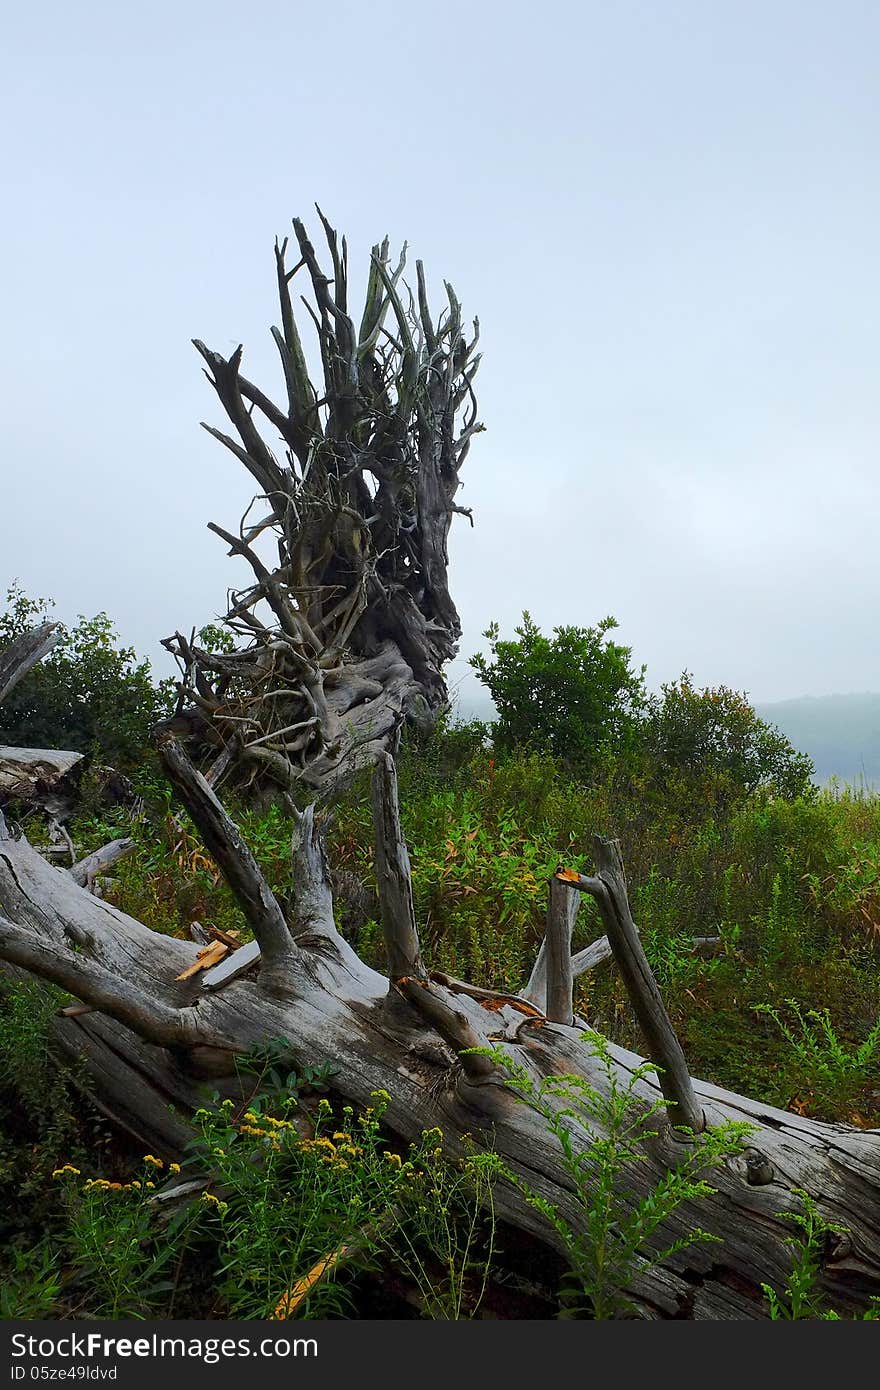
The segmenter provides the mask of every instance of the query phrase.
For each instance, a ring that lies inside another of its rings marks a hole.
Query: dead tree
[[[822,1284],[846,1308],[880,1291],[880,1132],[810,1121],[691,1078],[639,943],[616,845],[597,841],[595,875],[556,874],[543,955],[523,995],[504,995],[431,971],[421,952],[405,843],[400,829],[393,761],[383,757],[374,774],[377,877],[390,978],[368,968],[336,930],[326,858],[311,806],[297,816],[292,848],[290,904],[283,910],[213,789],[170,734],[160,746],[164,767],[240,904],[255,941],[240,951],[250,969],[201,970],[207,946],[155,933],[89,893],[0,823],[0,959],[57,984],[83,1003],[58,1020],[59,1034],[70,1052],[84,1058],[103,1109],[151,1149],[172,1156],[188,1138],[187,1117],[204,1084],[234,1087],[235,1056],[271,1038],[285,1038],[300,1066],[332,1064],[334,1089],[345,1101],[367,1105],[375,1088],[390,1093],[386,1122],[405,1141],[438,1124],[450,1154],[463,1152],[465,1134],[494,1147],[532,1190],[558,1205],[572,1223],[578,1211],[557,1142],[535,1111],[517,1101],[496,1061],[472,1048],[498,1046],[534,1077],[575,1072],[603,1091],[609,1080],[572,1018],[572,978],[610,950],[621,972],[660,1079],[639,1081],[636,1095],[646,1106],[665,1093],[671,1117],[695,1130],[736,1119],[752,1125],[747,1149],[710,1174],[716,1195],[679,1208],[663,1231],[664,1244],[698,1225],[718,1237],[720,1244],[692,1244],[653,1268],[635,1268],[625,1292],[644,1317],[759,1318],[768,1315],[760,1283],[782,1287],[790,1268],[789,1225],[779,1213],[800,1210],[799,1189],[811,1194],[826,1219],[847,1228],[824,1252]],[[645,1145],[645,1161],[629,1174],[632,1200],[644,1195],[681,1156],[684,1132],[667,1121]],[[605,944],[570,957],[573,896],[580,891],[596,897],[608,937]],[[555,1235],[517,1190],[505,1187],[495,1194],[501,1217],[550,1245]],[[624,1083],[641,1058],[612,1046],[613,1064]]]
[[[403,281],[406,247],[392,268],[387,239],[372,250],[365,300],[359,323],[349,302],[348,247],[319,211],[330,264],[324,269],[301,220],[293,220],[297,258],[289,268],[287,239],[274,247],[281,324],[271,329],[281,362],[286,397],[279,405],[242,374],[242,346],[228,358],[193,340],[234,433],[203,425],[244,465],[260,491],[235,532],[210,522],[212,530],[251,568],[250,583],[230,593],[225,625],[235,649],[217,652],[178,632],[164,641],[183,671],[178,709],[168,727],[197,741],[213,760],[211,779],[268,780],[287,791],[325,786],[376,760],[404,719],[429,726],[448,700],[442,667],[456,652],[461,626],[447,583],[447,536],[454,513],[471,514],[456,503],[461,468],[479,424],[473,382],[479,363],[477,321],[468,340],[456,294],[446,283],[446,305],[436,321],[430,310],[422,262],[417,262],[415,294]],[[294,310],[293,289],[301,272],[312,294],[301,299],[316,334],[320,372],[313,381]]]

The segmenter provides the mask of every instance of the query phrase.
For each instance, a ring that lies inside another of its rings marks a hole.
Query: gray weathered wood
[[[258,942],[254,940],[243,945],[218,964],[205,971],[201,976],[202,988],[209,991],[218,989],[228,984],[256,964],[261,959],[261,950]]]
[[[547,945],[545,932],[528,982],[521,996],[543,1011],[547,1009]],[[612,955],[607,936],[603,936],[571,957],[571,971],[573,980],[602,963]],[[573,931],[581,901],[581,894],[571,890],[567,896],[570,923],[569,940]]]
[[[76,883],[84,887],[91,887],[96,876],[107,872],[107,870],[133,851],[135,843],[132,837],[123,837],[110,842],[74,864],[68,871]]]
[[[226,356],[193,339],[232,432],[204,426],[243,465],[259,492],[259,521],[243,518],[236,533],[210,522],[210,528],[251,570],[250,582],[232,594],[225,621],[232,634],[246,639],[235,652],[208,651],[178,632],[164,642],[181,663],[183,704],[169,727],[222,751],[215,766],[227,781],[271,783],[285,791],[338,785],[391,747],[401,721],[430,728],[448,700],[443,666],[456,652],[461,623],[449,590],[447,539],[455,515],[471,514],[456,501],[461,466],[479,430],[474,382],[479,363],[477,322],[468,332],[456,297],[447,284],[447,304],[434,323],[425,293],[416,301],[399,290],[406,248],[395,271],[389,263],[387,242],[373,247],[360,329],[349,314],[347,275],[334,229],[321,218],[329,262],[325,270],[301,220],[293,221],[298,263],[311,286],[323,379],[311,381],[291,295],[286,238],[275,250],[281,325],[272,332],[282,363],[286,400],[279,404],[242,374],[243,347]],[[270,536],[280,558],[275,569],[264,561]]]
[[[392,755],[384,752],[377,761],[372,778],[372,798],[375,841],[375,866],[388,971],[392,981],[408,976],[424,980],[427,972],[422,961],[413,903],[410,861],[400,824],[396,770]]]
[[[570,890],[555,877],[550,880],[545,936],[546,956],[546,1015],[549,1021],[571,1024],[573,1020],[573,978],[571,948],[571,939],[573,919]]]
[[[290,961],[296,953],[296,947],[280,906],[236,825],[228,815],[213,790],[191,763],[177,740],[165,733],[158,741],[159,755],[169,779],[192,817],[214,859],[233,891],[261,948],[265,963],[274,965]]]
[[[67,750],[35,749],[0,746],[0,805],[19,800],[30,807],[39,807],[60,821],[69,816],[78,799],[78,781],[83,765],[83,754]]]
[[[592,841],[599,874],[595,878],[563,872],[562,878],[569,886],[586,892],[595,898],[605,926],[609,943],[646,1042],[648,1055],[658,1067],[660,1086],[669,1104],[669,1117],[674,1126],[687,1127],[698,1133],[704,1126],[703,1113],[695,1094],[687,1063],[646,956],[630,912],[626,882],[618,842],[597,837]]]
[[[55,646],[62,636],[61,623],[47,622],[21,635],[0,652],[0,704],[37,663]]]

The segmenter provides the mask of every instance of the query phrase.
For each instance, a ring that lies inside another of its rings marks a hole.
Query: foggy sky
[[[868,2],[502,3],[498,0],[314,5],[165,3],[122,9],[100,0],[73,7],[50,1],[5,12],[0,63],[4,134],[3,296],[0,588],[17,576],[30,593],[55,597],[61,618],[107,610],[125,639],[167,671],[159,638],[212,619],[244,572],[205,523],[234,528],[252,493],[244,469],[197,425],[225,422],[189,339],[196,336],[226,354],[243,341],[247,376],[275,392],[280,376],[268,328],[276,319],[272,241],[317,202],[347,237],[354,266],[385,233],[424,259],[435,300],[446,277],[483,330],[478,396],[487,431],[471,448],[458,501],[474,509],[475,529],[455,518],[450,582],[464,622],[463,657],[475,651],[491,618],[509,635],[524,607],[542,624],[592,624],[611,613],[654,688],[689,668],[699,684],[729,684],[757,700],[880,688],[877,446],[880,441],[878,239],[880,7]]]

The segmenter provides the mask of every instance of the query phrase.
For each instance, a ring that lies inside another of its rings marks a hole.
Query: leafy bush
[[[492,732],[496,746],[503,750],[532,747],[576,763],[586,772],[594,767],[602,754],[624,749],[631,739],[645,700],[644,671],[635,672],[630,665],[631,649],[605,639],[618,625],[612,617],[605,618],[594,628],[558,626],[549,638],[543,635],[526,611],[516,631],[518,641],[501,641],[496,622],[484,634],[490,642],[491,660],[479,653],[469,661],[494,700],[499,715]]]
[[[757,715],[746,696],[726,687],[697,690],[688,671],[676,682],[662,686],[662,696],[651,698],[640,732],[640,745],[656,779],[666,788],[683,776],[692,796],[696,787],[704,805],[751,796],[760,788],[787,798],[810,795],[813,766],[810,758],[794,749],[784,735]]]

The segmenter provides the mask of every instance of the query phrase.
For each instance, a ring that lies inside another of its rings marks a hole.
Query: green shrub
[[[534,748],[565,759],[589,773],[603,755],[623,750],[630,742],[645,700],[644,671],[635,672],[630,665],[631,649],[605,639],[618,625],[611,616],[601,621],[596,628],[554,627],[552,638],[544,636],[526,611],[514,642],[500,639],[498,625],[493,623],[485,633],[490,643],[491,660],[479,653],[469,661],[493,698],[498,714],[492,736],[498,749]]]

